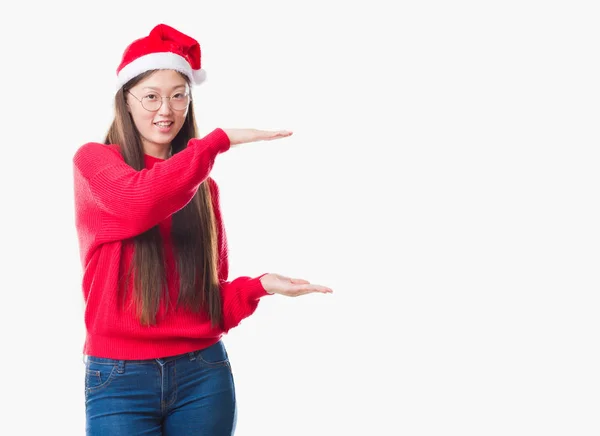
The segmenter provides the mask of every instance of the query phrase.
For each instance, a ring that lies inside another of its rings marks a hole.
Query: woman
[[[126,48],[117,71],[118,88],[115,98],[115,116],[104,143],[86,143],[78,149],[73,159],[77,233],[83,270],[82,288],[86,304],[85,313],[86,338],[84,347],[85,377],[86,431],[87,435],[232,435],[235,429],[236,417],[235,389],[227,354],[220,338],[254,312],[261,298],[274,294],[296,296],[314,292],[331,293],[331,288],[270,273],[255,277],[241,277],[228,281],[227,239],[220,212],[218,185],[209,175],[217,155],[241,144],[288,137],[292,132],[249,129],[215,129],[203,138],[197,137],[190,89],[205,79],[198,41],[162,23]]]

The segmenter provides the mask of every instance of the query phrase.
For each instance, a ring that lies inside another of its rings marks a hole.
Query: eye
[[[172,96],[172,99],[181,100],[185,98],[186,96],[186,94],[181,93],[177,93]]]
[[[149,94],[143,97],[143,98],[150,101],[158,100],[159,98],[157,94]]]

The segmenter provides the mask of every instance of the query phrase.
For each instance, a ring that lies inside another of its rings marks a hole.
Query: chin
[[[160,137],[155,137],[151,138],[151,142],[152,142],[159,145],[170,146],[176,135],[172,136],[170,135],[167,137],[162,136]]]
[[[166,148],[170,147],[172,142],[176,135],[159,135],[154,134],[150,135],[142,135],[143,141],[150,144],[154,144],[156,146],[162,146]]]

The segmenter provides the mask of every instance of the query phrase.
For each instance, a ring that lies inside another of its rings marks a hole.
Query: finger
[[[334,291],[330,288],[322,285],[313,284],[310,284],[310,289],[314,292],[328,293],[332,293]]]
[[[297,297],[313,293],[315,292],[307,291],[307,290],[305,291],[301,291],[297,292],[292,296]]]
[[[333,291],[329,288],[324,286],[312,284],[300,284],[298,285],[293,285],[292,290],[291,288],[292,291],[301,292],[305,292],[309,293],[313,292],[320,293],[332,293]]]
[[[308,294],[315,292],[313,290],[305,289],[292,289],[285,292],[284,295],[291,297],[297,297]]]
[[[333,290],[329,287],[315,284],[311,284],[308,280],[296,278],[293,278],[289,279],[292,284],[296,284],[309,285],[317,287],[317,289],[310,291],[313,292],[333,293]]]
[[[261,132],[261,139],[265,140],[269,140],[282,138],[286,137],[291,136],[293,132],[284,130],[280,130],[282,131],[274,131],[270,132],[264,131]]]
[[[289,130],[278,130],[274,131],[271,131],[272,134],[279,136],[289,136],[293,134],[293,132]]]
[[[313,289],[310,290],[306,289],[308,290],[291,291],[286,294],[283,294],[292,297],[297,297],[309,294],[317,293],[326,294],[330,292],[320,292]]]

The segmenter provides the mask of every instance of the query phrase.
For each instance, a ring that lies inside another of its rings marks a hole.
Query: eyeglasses
[[[155,112],[161,108],[163,103],[163,99],[168,99],[171,109],[176,110],[185,110],[191,100],[189,94],[185,93],[177,93],[169,97],[162,97],[154,92],[146,95],[140,99],[129,91],[126,91],[141,103],[142,107],[148,111]]]

